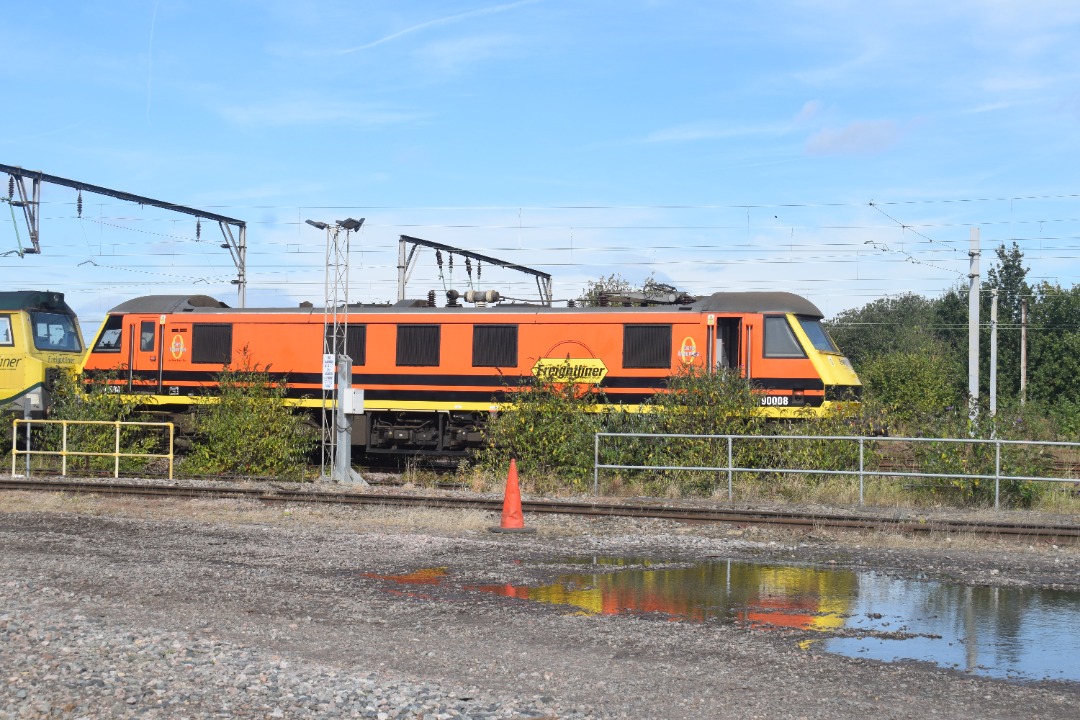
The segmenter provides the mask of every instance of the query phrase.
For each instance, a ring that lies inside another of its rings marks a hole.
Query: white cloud
[[[502,51],[517,45],[519,41],[511,36],[496,35],[457,38],[444,41],[433,42],[417,52],[418,57],[428,66],[433,66],[444,72],[451,73],[460,71],[464,66],[485,60],[498,54]]]
[[[502,12],[522,6],[539,2],[539,0],[517,0],[519,1],[474,10],[447,16],[419,23],[356,47],[329,52],[328,54],[341,55],[354,53],[378,46],[395,40],[407,35],[421,31],[432,27],[454,23],[468,19]]]
[[[246,105],[225,106],[219,111],[227,120],[237,125],[254,126],[335,125],[353,125],[376,126],[401,124],[415,121],[423,116],[417,113],[378,105],[317,98],[293,98]]]
[[[690,142],[704,140],[728,139],[738,137],[768,135],[782,135],[789,131],[789,127],[785,125],[771,124],[766,124],[751,126],[729,126],[717,121],[703,121],[701,122],[683,124],[655,131],[646,136],[642,141],[647,143],[668,142]]]
[[[824,129],[814,134],[806,142],[806,153],[813,155],[871,155],[881,153],[895,145],[904,133],[895,122],[886,120],[874,121],[865,120],[854,122],[838,130]]]
[[[823,109],[823,103],[819,100],[815,99],[806,102],[794,118],[794,123],[805,123],[819,116]]]

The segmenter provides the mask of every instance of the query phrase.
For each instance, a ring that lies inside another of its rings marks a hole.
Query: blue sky
[[[0,18],[1,75],[6,91],[0,162],[240,218],[248,223],[248,306],[323,302],[325,235],[302,221],[367,217],[350,244],[350,302],[394,300],[398,235],[413,235],[551,272],[556,300],[578,296],[588,280],[616,273],[637,284],[649,276],[697,294],[723,290],[792,290],[810,298],[829,315],[896,292],[939,293],[966,279],[969,228],[980,227],[984,273],[996,245],[1017,241],[1035,278],[1073,286],[1080,271],[1080,188],[1076,184],[1080,131],[1080,4],[1053,0],[708,3],[674,0],[364,2],[122,1],[26,3]],[[42,188],[41,255],[0,256],[4,286],[63,290],[91,333],[109,307],[139,294],[200,292],[236,305],[235,268],[215,226],[178,214],[84,193],[80,218],[74,190],[47,184]],[[468,284],[459,258],[451,278],[439,278],[432,252],[421,252],[409,284],[410,297]],[[536,297],[530,277],[486,267],[479,285],[513,297]],[[27,243],[26,226],[0,202],[0,253]]]

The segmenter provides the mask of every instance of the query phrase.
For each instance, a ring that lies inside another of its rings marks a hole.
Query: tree
[[[981,325],[980,372],[981,384],[988,393],[989,386],[990,326],[992,290],[996,288],[998,292],[998,375],[997,384],[999,396],[1017,397],[1019,392],[1022,305],[1024,298],[1031,296],[1031,289],[1025,280],[1029,269],[1023,265],[1023,254],[1014,241],[1009,249],[1003,244],[996,249],[997,263],[987,271],[987,280],[983,282],[981,296]]]
[[[842,312],[826,324],[829,332],[838,345],[857,367],[862,363],[879,356],[896,352],[916,352],[932,344],[935,321],[935,306],[933,301],[911,292],[895,297],[881,298],[859,308]]]
[[[1080,285],[1064,291],[1059,285],[1044,282],[1036,288],[1029,321],[1029,369],[1030,387],[1028,395],[1031,399],[1044,402],[1052,408],[1063,403],[1080,403],[1080,387],[1075,380],[1080,374]]]

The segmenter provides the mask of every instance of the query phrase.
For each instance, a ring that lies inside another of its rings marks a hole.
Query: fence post
[[[115,436],[115,454],[114,475],[114,479],[119,477],[120,442],[120,437],[121,425],[120,421],[115,421],[115,427],[116,431]]]
[[[31,414],[29,405],[26,405],[24,411],[24,417],[26,421],[25,425],[26,429],[26,439],[25,446],[26,450],[25,467],[26,478],[29,479],[31,470],[31,439],[32,429]]]
[[[860,436],[859,439],[859,502],[860,506],[864,504],[864,442],[865,438]]]
[[[995,465],[995,510],[1000,509],[1000,486],[1001,464],[1001,444],[1000,439],[995,438],[995,448],[996,452]]]
[[[728,463],[727,467],[728,477],[728,498],[729,502],[733,502],[733,453],[732,448],[733,438],[729,435],[727,438],[727,445]]]
[[[594,497],[598,497],[598,470],[599,454],[598,450],[599,446],[599,433],[594,433]]]
[[[172,422],[168,423],[169,433],[169,480],[173,480],[174,462],[174,432],[175,426]]]
[[[61,476],[66,478],[67,458],[67,451],[68,447],[67,440],[67,436],[68,424],[66,420],[61,423],[62,431],[62,451],[61,455],[62,469]]]

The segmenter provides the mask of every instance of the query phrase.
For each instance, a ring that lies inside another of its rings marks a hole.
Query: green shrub
[[[511,458],[515,458],[520,471],[533,479],[533,488],[539,492],[551,492],[563,486],[576,491],[583,491],[591,480],[593,464],[594,433],[604,428],[604,418],[612,414],[595,412],[607,402],[601,391],[592,385],[566,383],[554,384],[535,380],[513,389],[513,406],[492,417],[485,429],[487,444],[476,455],[476,464],[493,471],[504,471]]]
[[[893,426],[892,432],[915,425],[940,416],[947,407],[957,405],[958,401],[951,379],[953,372],[950,359],[945,355],[928,350],[924,352],[895,352],[874,357],[863,362],[859,369],[860,378],[865,387],[865,394],[882,408]]]
[[[266,476],[302,481],[306,472],[306,460],[317,444],[319,432],[303,415],[295,413],[285,402],[287,389],[284,385],[273,383],[265,369],[260,369],[244,349],[237,367],[227,366],[217,377],[221,395],[216,402],[197,406],[194,419],[195,434],[191,450],[182,465],[185,472],[191,474],[231,474],[256,477]]]
[[[969,419],[966,409],[955,408],[933,422],[923,422],[922,427],[923,435],[932,438],[972,439],[987,440],[997,437],[1003,440],[1044,440],[1053,438],[1053,428],[1036,409],[1017,405],[1001,408],[992,420],[984,408],[974,422]],[[911,452],[920,470],[926,473],[994,476],[999,465],[994,443],[942,442],[918,442],[912,444]],[[926,479],[925,484],[931,493],[959,500],[962,504],[993,505],[997,484],[1001,504],[1005,506],[1030,507],[1045,488],[1033,481],[1003,480],[996,484],[995,478],[947,477]],[[1001,445],[1000,475],[1010,476],[1043,477],[1053,473],[1053,454],[1048,447],[1020,445]]]

